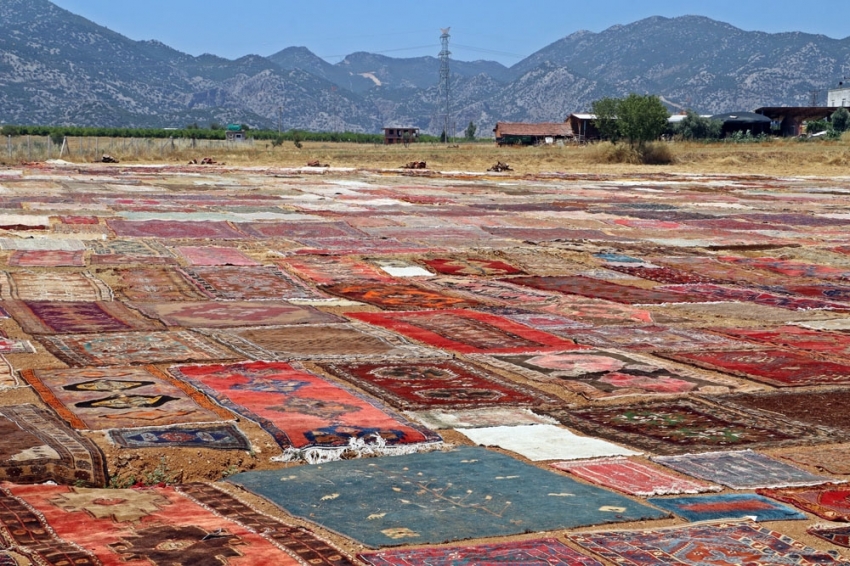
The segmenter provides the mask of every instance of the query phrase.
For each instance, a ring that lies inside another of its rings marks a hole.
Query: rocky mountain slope
[[[280,111],[284,128],[378,132],[383,125],[410,124],[438,134],[443,122],[437,86],[439,63],[435,57],[397,58],[357,52],[332,65],[302,47],[289,47],[269,57],[250,55],[233,61],[210,55],[192,57],[155,41],[136,42],[42,0],[2,0],[0,12],[0,123],[72,124],[102,126],[179,127],[189,122],[238,121],[257,127],[276,127]],[[496,121],[559,121],[572,111],[585,110],[596,98],[633,92],[661,94],[672,108],[687,107],[706,113],[751,109],[761,105],[808,105],[811,90],[832,86],[850,60],[850,38],[841,40],[801,33],[771,34],[745,31],[707,18],[691,16],[670,19],[655,17],[596,33],[576,32],[548,46],[509,68],[493,61],[452,62],[453,119],[459,132],[472,120],[482,135],[489,133]]]

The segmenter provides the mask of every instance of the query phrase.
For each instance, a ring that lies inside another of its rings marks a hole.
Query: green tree
[[[475,141],[475,135],[477,130],[477,126],[471,121],[470,121],[465,131],[465,136],[466,140],[471,141]]]
[[[806,125],[806,133],[810,134],[814,134],[825,131],[829,130],[828,124],[826,120],[815,120],[811,121],[808,121]]]
[[[211,130],[217,131],[219,130],[223,130],[224,128],[220,123],[216,122],[211,122],[209,128]]]
[[[442,143],[448,142],[447,141],[447,135],[445,129],[441,132],[439,141]]]
[[[830,119],[833,129],[838,132],[842,132],[850,130],[850,111],[846,108],[841,107],[831,115]]]
[[[616,143],[620,138],[620,132],[617,121],[618,115],[618,108],[621,101],[618,99],[605,97],[592,103],[592,112],[595,116],[593,123],[599,132],[601,139],[610,141]]]
[[[713,120],[699,116],[695,112],[688,110],[685,118],[675,126],[674,132],[685,140],[704,139],[719,139],[722,133],[722,122],[718,120]]]
[[[627,140],[632,147],[642,151],[647,143],[657,140],[665,130],[668,124],[669,112],[657,96],[631,94],[627,97],[619,101],[616,108],[617,128],[621,136]]]

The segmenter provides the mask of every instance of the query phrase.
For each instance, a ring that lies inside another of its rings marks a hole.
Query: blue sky
[[[233,59],[250,53],[269,55],[289,46],[304,46],[333,63],[352,52],[365,51],[396,57],[438,55],[440,28],[451,26],[453,57],[460,60],[491,59],[509,66],[552,42],[578,30],[601,31],[613,25],[625,24],[654,15],[672,17],[694,13],[727,22],[743,29],[771,32],[798,31],[823,34],[838,39],[850,36],[847,14],[847,0],[661,0],[489,0],[481,3],[462,0],[429,0],[420,3],[409,0],[313,0],[297,2],[286,0],[150,0],[140,1],[114,0],[53,0],[57,5],[136,40],[156,39],[189,54],[211,53]]]

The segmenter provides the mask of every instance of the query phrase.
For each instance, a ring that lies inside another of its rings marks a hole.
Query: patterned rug
[[[431,447],[442,439],[428,429],[413,424],[379,404],[341,385],[332,383],[300,368],[284,363],[254,362],[228,365],[203,365],[176,367],[169,369],[174,375],[195,385],[223,406],[256,422],[274,437],[285,453],[275,460],[317,463],[369,453],[404,454]]]
[[[458,257],[454,258],[438,258],[423,260],[422,263],[431,269],[438,273],[455,276],[500,276],[525,274],[522,270],[515,267],[503,261],[483,258],[467,257]]]
[[[227,479],[266,498],[295,516],[303,517],[370,547],[441,543],[449,541],[563,529],[577,526],[660,518],[665,514],[624,497],[521,462],[513,458],[477,447],[458,447],[451,451],[385,458],[333,462],[320,467],[304,466],[279,470],[242,473]]]
[[[85,333],[120,332],[138,330],[158,330],[164,328],[161,324],[143,317],[116,301],[83,302],[57,301],[4,301],[3,306],[21,326],[24,331],[31,334],[62,334]]]
[[[603,326],[590,329],[563,330],[557,333],[582,343],[604,348],[620,348],[631,351],[641,351],[650,352],[663,349],[681,351],[696,350],[700,351],[722,349],[733,349],[747,347],[746,343],[715,334],[693,329],[658,326],[635,326],[631,327],[613,326]]]
[[[331,238],[343,238],[348,237],[357,238],[366,237],[365,233],[352,227],[344,221],[336,222],[255,222],[238,224],[239,229],[250,236],[261,239],[276,238],[281,238],[293,240]]]
[[[758,343],[782,346],[842,357],[850,358],[850,335],[834,332],[823,332],[789,325],[773,329],[765,329],[761,328],[753,329],[719,328],[714,331]]]
[[[544,311],[557,313],[584,324],[596,326],[622,326],[651,325],[655,321],[651,312],[648,310],[614,302],[576,296],[559,301],[556,305],[543,307]]]
[[[364,363],[338,362],[318,365],[336,377],[346,380],[396,407],[408,410],[439,408],[467,408],[504,405],[515,406],[538,406],[542,404],[557,404],[559,400],[528,386],[515,384],[469,364],[454,360],[406,360],[402,362]]]
[[[345,281],[362,281],[390,282],[394,279],[366,262],[347,257],[317,257],[305,256],[301,257],[288,258],[278,263],[296,272],[298,276],[323,285],[333,284]]]
[[[688,454],[676,456],[655,456],[652,460],[682,473],[708,481],[721,484],[736,490],[750,490],[760,488],[771,488],[814,485],[828,482],[829,478],[816,475],[751,450],[743,450],[697,454]]]
[[[0,296],[3,300],[16,299],[31,301],[108,301],[113,299],[111,290],[104,283],[87,272],[77,273],[63,272],[59,273],[21,271],[12,273],[6,272],[0,272]]]
[[[671,512],[689,522],[742,519],[749,518],[757,522],[773,521],[806,520],[807,516],[791,507],[776,503],[763,496],[748,494],[722,494],[716,495],[667,498],[650,498],[648,503]]]
[[[9,257],[7,264],[13,267],[85,267],[84,251],[80,250],[74,251],[46,250],[44,251],[15,251]]]
[[[845,311],[850,310],[850,306],[835,302],[831,302],[813,299],[774,294],[760,290],[741,288],[724,287],[716,285],[702,284],[698,285],[689,285],[660,287],[659,290],[685,294],[689,296],[700,295],[704,297],[702,302],[745,302],[797,311],[808,310],[828,310]]]
[[[99,334],[40,335],[39,340],[50,353],[72,367],[105,366],[175,362],[226,360],[236,357],[232,352],[207,340],[195,333],[188,331],[171,331],[167,332],[142,332]]]
[[[308,306],[297,306],[285,302],[265,301],[257,302],[235,301],[213,301],[197,302],[186,301],[182,302],[138,303],[132,305],[149,317],[160,320],[170,327],[186,327],[225,328],[229,327],[304,324],[316,324],[346,322],[342,317],[323,312]]]
[[[727,282],[695,272],[684,271],[677,269],[664,266],[647,267],[639,265],[635,266],[627,265],[616,265],[608,264],[604,267],[615,271],[644,279],[672,285],[681,284],[720,283]]]
[[[832,544],[850,549],[850,526],[842,526],[838,527],[819,525],[815,525],[807,529],[807,533],[822,539]]]
[[[556,294],[539,291],[501,281],[466,278],[458,278],[440,277],[425,283],[420,283],[421,287],[441,292],[446,291],[464,297],[515,307],[531,307],[554,304],[561,298]]]
[[[332,285],[322,286],[321,290],[333,295],[347,299],[370,304],[386,310],[431,310],[461,308],[473,308],[482,304],[477,301],[456,297],[429,290],[410,284],[351,283],[341,283]]]
[[[224,300],[251,301],[297,299],[319,299],[323,297],[302,283],[274,266],[248,267],[215,266],[211,267],[199,267],[180,269],[179,271],[203,293],[211,298]]]
[[[412,344],[395,333],[356,322],[347,324],[300,325],[290,326],[236,328],[227,330],[197,329],[201,333],[205,334],[245,357],[257,360],[287,360],[304,359],[323,360],[356,358],[361,359],[384,359],[426,357],[440,357],[440,353]]]
[[[721,491],[722,488],[676,476],[659,468],[654,467],[626,458],[619,457],[615,458],[602,458],[588,461],[568,462],[558,462],[551,464],[553,468],[570,473],[589,482],[635,496],[646,497],[679,494],[694,494],[711,491]]]
[[[339,237],[337,238],[322,238],[312,239],[302,238],[298,241],[308,247],[298,251],[299,254],[314,255],[351,255],[374,254],[412,254],[433,252],[442,248],[400,241],[392,238],[380,239],[355,238],[351,237]]]
[[[576,551],[555,539],[537,539],[530,540],[459,547],[440,547],[393,551],[385,551],[373,554],[359,554],[357,558],[371,566],[474,566],[503,564],[518,566],[524,565],[535,566],[603,566],[600,562]]]
[[[179,239],[238,240],[247,238],[246,234],[239,231],[233,224],[223,221],[191,221],[187,222],[163,220],[132,221],[117,219],[109,219],[106,224],[119,237],[142,238]]]
[[[505,307],[490,307],[486,308],[479,308],[475,310],[499,316],[530,327],[539,330],[555,334],[559,331],[581,328],[591,328],[591,325],[573,320],[560,315],[533,311],[519,308]]]
[[[221,425],[166,427],[135,429],[131,430],[125,429],[109,430],[108,434],[111,441],[122,448],[170,448],[177,447],[248,451],[251,450],[251,444],[241,431],[233,424],[219,424]]]
[[[0,449],[0,480],[39,484],[50,481],[62,484],[80,484],[99,487],[106,483],[106,465],[104,456],[93,442],[72,430],[46,410],[27,404],[21,405],[0,407],[0,434],[4,440]]]
[[[680,565],[709,566],[740,566],[744,564],[756,566],[813,566],[827,564],[850,565],[836,553],[817,550],[770,529],[747,523],[728,524],[696,525],[669,529],[572,534],[568,538],[583,547],[619,565],[627,566]]]
[[[813,448],[787,453],[777,455],[784,459],[808,466],[829,474],[840,475],[850,475],[850,446],[837,446],[839,447],[817,448]]]
[[[549,351],[587,349],[568,340],[489,314],[465,310],[446,310],[440,311],[402,312],[388,313],[347,313],[348,316],[373,324],[382,326],[435,347],[448,349],[463,353],[515,353],[533,351]]]
[[[438,430],[462,428],[474,428],[498,426],[515,426],[535,424],[558,424],[554,419],[536,414],[526,408],[502,407],[491,407],[482,409],[467,409],[451,410],[433,409],[424,411],[408,412],[413,418],[433,430]]]
[[[842,302],[846,303],[850,301],[850,287],[831,284],[805,285],[796,284],[784,284],[786,285],[770,286],[765,288],[772,292],[803,296],[818,299]]]
[[[130,428],[232,420],[232,415],[210,401],[191,387],[173,378],[154,366],[132,368],[28,370],[21,371],[22,376],[51,408],[75,429],[102,430],[117,428]]]
[[[118,280],[117,292],[131,302],[162,302],[177,301],[208,300],[209,297],[189,283],[175,269],[145,268],[137,269],[117,269],[112,272]]]
[[[517,277],[505,281],[547,291],[554,291],[569,295],[578,295],[612,301],[627,304],[651,304],[672,303],[705,302],[709,300],[704,295],[697,293],[677,293],[670,291],[663,291],[627,286],[581,276],[572,276],[560,277],[553,276],[549,277]]]
[[[86,247],[91,251],[93,256],[101,255],[108,256],[122,256],[130,258],[146,258],[149,260],[159,257],[171,257],[171,254],[166,246],[161,243],[149,240],[129,239],[111,239],[109,240],[90,240],[86,242]]]
[[[186,261],[191,266],[257,266],[261,264],[234,248],[209,246],[180,246],[175,249]]]
[[[758,493],[793,505],[805,511],[816,515],[827,520],[835,522],[850,522],[850,487],[828,483],[819,486],[775,489],[758,489]]]
[[[476,360],[536,381],[557,384],[572,392],[580,394],[591,400],[638,396],[673,395],[697,392],[706,393],[726,393],[747,386],[741,386],[733,380],[720,378],[707,379],[694,372],[666,367],[666,363],[638,354],[597,350],[505,355],[477,356]]]
[[[740,350],[705,352],[655,352],[655,354],[676,361],[752,379],[778,387],[788,387],[833,384],[842,384],[850,382],[850,362],[846,364],[817,359],[802,352],[774,349],[764,350]]]
[[[106,490],[59,486],[22,486],[6,484],[0,492],[0,505],[5,516],[15,519],[11,524],[0,528],[15,547],[38,553],[49,564],[118,564],[129,563],[167,565],[177,564],[196,565],[211,564],[211,559],[221,564],[271,564],[285,566],[304,565],[304,561],[293,556],[301,553],[315,565],[353,564],[338,551],[303,528],[288,527],[269,517],[262,515],[222,492],[210,493],[206,489],[187,486],[178,491],[168,488]]]
[[[726,256],[716,258],[720,261],[766,271],[794,278],[799,277],[832,280],[843,280],[850,279],[850,271],[843,269],[829,266],[806,263],[770,257],[755,258]]]
[[[667,266],[675,267],[686,271],[695,272],[718,281],[742,282],[763,285],[782,285],[788,282],[786,278],[762,272],[751,271],[740,267],[719,262],[715,259],[702,256],[682,256],[680,257],[654,257],[651,261]]]
[[[740,447],[768,447],[806,443],[835,441],[831,431],[777,418],[769,414],[741,410],[723,405],[710,404],[696,399],[679,399],[671,401],[656,401],[625,406],[605,406],[545,411],[565,425],[587,434],[609,439],[659,454],[679,454]]]
[[[717,402],[745,408],[765,411],[798,421],[818,426],[842,429],[846,433],[850,432],[850,414],[847,409],[850,398],[850,390],[842,388],[831,388],[826,390],[810,391],[791,391],[787,390],[779,392],[742,394],[713,398]]]

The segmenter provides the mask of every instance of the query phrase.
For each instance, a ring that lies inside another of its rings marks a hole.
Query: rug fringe
[[[353,459],[367,457],[390,456],[398,456],[431,451],[439,449],[443,446],[443,441],[426,442],[396,446],[388,446],[383,438],[379,436],[374,436],[369,439],[357,438],[351,438],[347,446],[328,448],[317,447],[299,448],[292,447],[285,450],[281,455],[272,457],[270,460],[274,462],[301,462],[309,464],[319,464],[346,459]]]

